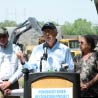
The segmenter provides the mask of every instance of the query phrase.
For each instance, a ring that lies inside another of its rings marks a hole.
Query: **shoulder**
[[[20,51],[21,49],[18,45],[14,44],[12,44],[14,52],[15,51]]]
[[[97,58],[98,60],[98,52],[96,51],[94,51],[93,54],[93,56]]]
[[[18,45],[14,44],[12,44],[14,48],[20,48]]]
[[[36,45],[33,49],[33,51],[35,51],[43,49],[43,42],[42,44]]]
[[[70,49],[70,48],[62,43],[58,42],[58,44],[59,48],[66,49]]]

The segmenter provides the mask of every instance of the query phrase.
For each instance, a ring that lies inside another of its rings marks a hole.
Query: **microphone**
[[[68,67],[68,65],[66,64],[61,64],[61,66],[60,71],[64,71],[63,72],[67,71]]]
[[[43,57],[44,60],[47,60],[48,56],[47,51],[48,47],[49,47],[47,43],[45,42],[43,45],[44,52]]]

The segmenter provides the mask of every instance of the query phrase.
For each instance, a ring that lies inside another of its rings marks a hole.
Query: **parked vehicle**
[[[58,41],[68,46],[71,50],[72,56],[76,56],[76,55],[81,53],[80,48],[79,50],[79,45],[78,38],[71,38],[67,39],[62,39]]]

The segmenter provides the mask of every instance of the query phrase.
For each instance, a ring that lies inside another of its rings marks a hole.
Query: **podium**
[[[40,73],[28,73],[24,75],[24,98],[80,98],[80,75],[78,73],[70,72],[40,72],[42,73],[38,72]]]

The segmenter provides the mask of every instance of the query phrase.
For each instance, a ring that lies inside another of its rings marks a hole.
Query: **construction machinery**
[[[38,22],[34,17],[29,17],[27,20],[22,23],[18,25],[16,26],[18,27],[15,27],[10,36],[10,39],[9,39],[11,42],[20,46],[22,50],[26,57],[27,56],[31,53],[31,52],[35,45],[30,43],[25,43],[27,44],[23,43],[20,43],[19,40],[22,34],[22,37],[25,32],[26,33],[24,38],[23,36],[22,38],[24,42],[25,40],[27,42],[30,38],[31,37],[33,36],[31,35],[32,34],[28,35],[29,32],[32,33],[34,32],[29,30],[33,29],[39,33],[40,36],[42,34],[41,29],[41,27]],[[32,38],[31,38],[31,40],[35,40]]]
[[[31,17],[29,17],[26,21],[18,25],[17,26],[13,31],[11,35],[10,41],[15,44],[17,44],[18,38],[19,40],[20,35],[33,28],[39,32],[41,33],[41,28],[38,22],[35,18]]]
[[[73,57],[81,53],[81,49],[80,51],[79,46],[78,38],[70,38],[66,39],[62,39],[58,41],[66,45],[71,49],[71,53]]]

